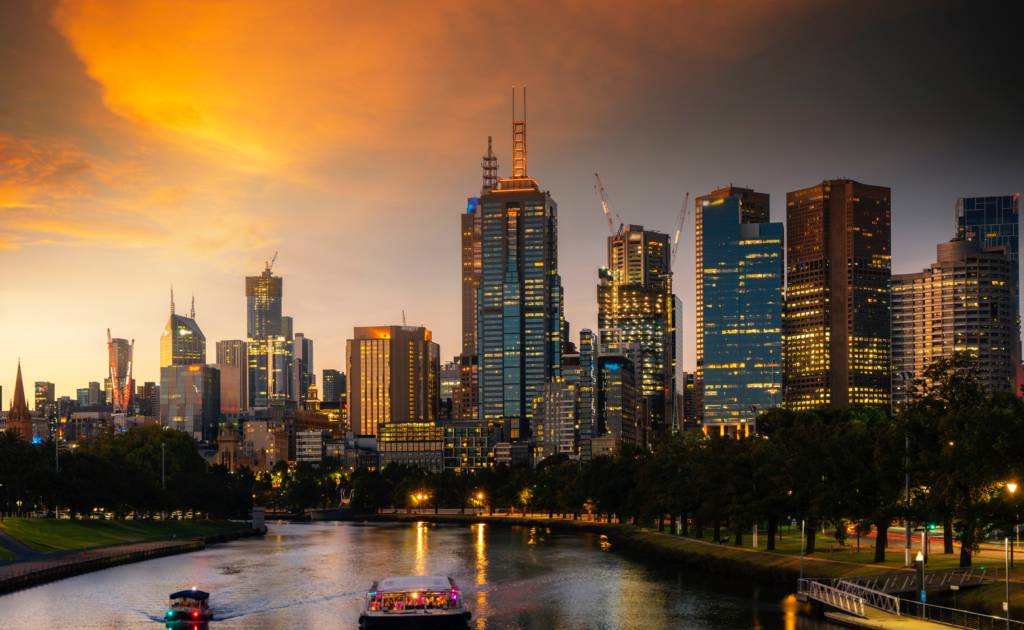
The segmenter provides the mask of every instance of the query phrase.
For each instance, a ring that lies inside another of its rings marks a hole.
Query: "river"
[[[789,590],[685,570],[617,552],[595,534],[556,534],[543,529],[486,525],[318,523],[270,523],[266,537],[215,545],[202,552],[173,556],[92,573],[0,597],[0,624],[6,630],[52,628],[159,628],[169,593],[194,586],[210,592],[215,618],[210,630],[325,628],[357,629],[357,617],[365,593],[375,578],[396,575],[433,574],[453,576],[463,589],[477,630],[575,628],[601,629],[642,628],[836,630],[840,627],[812,618],[809,606],[797,603]]]

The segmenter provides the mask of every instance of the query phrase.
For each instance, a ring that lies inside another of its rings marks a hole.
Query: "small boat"
[[[208,604],[209,593],[198,590],[194,587],[190,590],[185,590],[170,594],[170,606],[164,620],[169,624],[195,624],[209,622],[213,617]]]
[[[387,577],[374,582],[366,597],[359,619],[360,629],[373,630],[384,628],[466,628],[472,616],[457,585],[450,577],[436,576]]]

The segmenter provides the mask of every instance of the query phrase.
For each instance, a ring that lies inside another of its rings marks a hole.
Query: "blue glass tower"
[[[543,384],[561,375],[563,300],[557,257],[557,206],[548,193],[541,190],[535,180],[521,172],[509,179],[499,179],[495,189],[484,191],[479,200],[481,219],[481,271],[478,295],[477,346],[480,359],[479,378],[479,419],[486,420],[509,418],[510,439],[514,442],[529,440],[534,398],[541,395]]]
[[[1019,194],[1010,196],[976,197],[958,199],[956,207],[956,235],[958,239],[978,242],[980,249],[999,246],[1006,246],[1011,258],[1014,262],[1017,276],[1015,280],[1016,293],[1020,297],[1019,272]],[[1020,316],[1019,299],[1016,313]]]
[[[704,429],[748,435],[758,413],[773,405],[773,391],[780,389],[783,333],[782,308],[784,277],[784,226],[780,223],[742,224],[739,197],[703,200],[703,297],[704,401]]]

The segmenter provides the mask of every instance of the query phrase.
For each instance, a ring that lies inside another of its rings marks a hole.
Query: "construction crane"
[[[689,197],[689,192],[687,192],[679,217],[676,223],[673,244],[672,246],[670,262],[674,265],[679,244],[681,232],[685,225],[686,217],[689,213],[688,201]]]
[[[623,228],[623,224],[619,216],[616,213],[615,217],[619,222],[619,230],[616,232],[611,216],[610,207],[600,179],[597,173],[595,173],[596,183],[596,187],[600,196],[604,213],[608,223],[610,235],[620,234]]]
[[[268,273],[271,272],[273,266],[276,261],[279,252],[275,250],[275,253],[270,261],[266,263],[266,270]]]
[[[406,317],[404,310],[403,308],[402,313],[402,317],[403,327],[407,326]]]

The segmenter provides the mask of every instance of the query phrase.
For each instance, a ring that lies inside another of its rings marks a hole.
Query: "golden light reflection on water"
[[[424,522],[416,522],[416,543],[415,570],[417,575],[426,575],[427,542],[427,524]]]
[[[798,617],[798,612],[801,606],[796,599],[795,594],[791,594],[780,602],[780,607],[783,614],[783,618],[784,630],[796,630]]]
[[[476,581],[477,585],[486,585],[488,580],[487,570],[488,564],[486,554],[484,530],[485,524],[481,523],[474,526],[477,530],[476,549]],[[487,610],[487,591],[481,588],[476,594],[476,602],[480,613],[478,617],[485,618]]]

